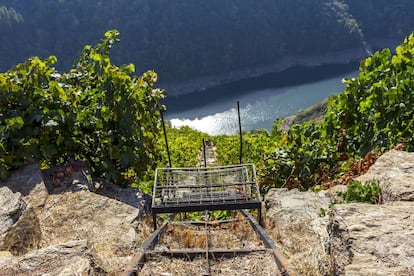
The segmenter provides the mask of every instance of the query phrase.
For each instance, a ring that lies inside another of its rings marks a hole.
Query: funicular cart
[[[255,168],[253,164],[241,164],[239,165],[212,167],[182,168],[160,168],[156,169],[153,193],[152,209],[154,228],[157,228],[157,214],[166,213],[175,213],[200,211],[258,209],[258,220],[261,225],[261,200],[257,182]]]

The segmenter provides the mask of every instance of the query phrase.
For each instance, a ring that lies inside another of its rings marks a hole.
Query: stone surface
[[[131,188],[124,189],[108,183],[102,186],[94,193],[87,189],[74,192],[76,187],[91,187],[73,172],[65,173],[59,186],[51,186],[47,189],[38,166],[31,165],[18,170],[6,181],[0,183],[0,275],[97,275],[104,274],[119,275],[131,264],[137,249],[152,231],[151,220],[143,215],[143,206],[149,205],[151,199]],[[378,178],[386,204],[380,205],[356,204],[336,204],[332,210],[331,202],[337,190],[318,192],[301,192],[297,190],[273,189],[265,196],[266,216],[265,222],[267,231],[289,262],[288,270],[299,275],[414,275],[414,228],[413,175],[414,161],[411,153],[391,151],[382,156],[360,180]],[[336,187],[342,191],[346,187]]]
[[[141,203],[143,197],[133,189],[117,189],[113,186],[117,193],[111,193],[105,189],[107,196],[97,194],[89,191],[90,185],[89,180],[82,170],[77,171],[72,162],[56,168],[65,170],[58,186],[44,180],[44,176],[37,165],[26,166],[12,173],[10,178],[0,183],[0,210],[1,228],[0,267],[0,275],[95,275],[103,273],[118,275],[131,265],[134,255],[143,242],[152,232],[151,221],[145,217],[141,217],[143,207]],[[57,179],[53,169],[46,178],[51,177],[52,181]]]
[[[38,249],[41,238],[42,232],[41,234],[39,219],[36,212],[33,208],[30,208],[25,210],[21,217],[19,219],[6,234],[3,243],[2,249],[6,250],[17,256],[25,254],[31,250]]]
[[[329,231],[330,241],[330,251],[334,260],[333,269],[334,275],[414,275],[414,202],[393,202],[382,205],[358,204],[360,203],[348,204],[336,204],[330,217]]]
[[[42,247],[69,242],[69,241],[79,239],[86,239],[91,253],[99,266],[104,270],[110,272],[119,272],[131,262],[133,255],[144,240],[148,237],[152,230],[149,223],[147,224],[137,218],[139,214],[138,209],[113,199],[87,191],[80,191],[75,193],[54,194],[49,196],[40,219],[40,224],[42,236],[41,243]]]
[[[408,152],[392,150],[383,154],[368,171],[367,173],[357,178],[356,180],[363,182],[378,180],[381,188],[382,199],[385,202],[402,200],[403,201],[414,201],[414,152]]]
[[[27,204],[29,209],[30,208],[36,209],[44,205],[48,195],[49,194],[44,183],[43,178],[42,172],[37,164],[33,164],[31,165],[27,165],[13,172],[9,178],[5,181],[0,181],[0,187],[7,187],[11,190],[16,193],[20,193],[24,196],[24,200]]]
[[[139,209],[148,214],[151,212],[152,197],[136,189],[128,187],[124,188],[104,181],[100,184],[100,188],[95,193],[111,198],[129,205]]]
[[[13,193],[9,188],[5,187],[1,187],[0,190],[0,250],[3,249],[3,245],[4,239],[7,233],[18,220],[22,214],[25,208],[25,204],[20,193]]]
[[[329,269],[329,259],[324,246],[328,238],[327,226],[328,222],[328,216],[324,216],[325,212],[329,209],[330,199],[329,195],[325,192],[316,193],[312,192],[301,192],[296,189],[292,190],[282,189],[271,189],[265,197],[266,215],[266,230],[276,243],[282,252],[287,256],[289,264],[288,270],[295,271],[297,275],[322,275],[328,273]]]
[[[42,212],[42,207],[44,206],[49,194],[44,183],[42,173],[37,164],[33,164],[31,165],[27,165],[13,172],[9,178],[5,181],[0,181],[0,187],[6,188],[18,194],[24,195],[22,198],[26,206],[19,218],[8,231],[4,234],[4,238],[1,247],[2,250],[6,250],[10,252],[14,255],[21,255],[38,248],[41,238],[41,234],[38,215]]]
[[[86,240],[80,240],[76,241],[73,241],[63,244],[49,246],[32,252],[21,257],[10,257],[0,258],[0,275],[63,275],[102,275],[106,272],[96,266],[92,255],[90,255]]]

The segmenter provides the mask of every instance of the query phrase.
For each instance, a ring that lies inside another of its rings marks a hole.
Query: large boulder
[[[367,173],[355,179],[362,182],[378,181],[380,186],[383,202],[396,201],[414,201],[414,152],[409,152],[393,150],[385,153],[380,157],[378,159],[373,166],[371,166]]]
[[[329,229],[330,241],[330,251],[333,262],[333,275],[414,275],[414,202],[393,202],[382,205],[375,205],[355,203],[353,204],[340,204],[336,205],[331,213]]]
[[[41,246],[47,246],[65,243],[75,240],[83,239],[87,240],[90,251],[100,268],[108,272],[119,272],[131,262],[136,250],[149,235],[151,232],[150,224],[143,223],[139,218],[140,210],[131,206],[110,198],[87,191],[80,191],[75,193],[67,193],[50,195],[44,208],[44,211],[40,217],[40,225],[42,236]]]
[[[33,275],[33,273],[45,275],[94,275],[103,272],[117,275],[132,263],[134,257],[142,243],[152,232],[151,222],[143,214],[142,198],[136,189],[121,189],[114,186],[109,190],[117,192],[112,194],[108,189],[102,191],[105,195],[100,195],[89,191],[91,187],[89,178],[83,171],[72,167],[71,163],[42,173],[37,165],[26,166],[12,173],[10,178],[0,183],[0,268],[0,275]]]
[[[283,253],[287,256],[289,264],[288,270],[294,271],[299,275],[320,275],[326,274],[329,270],[329,259],[325,249],[325,243],[328,239],[328,234],[327,230],[328,218],[325,214],[329,208],[330,202],[330,197],[328,193],[324,192],[316,193],[308,191],[306,192],[301,192],[296,189],[292,190],[282,189],[271,189],[265,197],[266,215],[266,230]]]
[[[266,212],[266,229],[282,251],[288,258],[290,268],[300,275],[414,275],[414,153],[392,150],[381,156],[365,175],[360,176],[356,180],[363,182],[379,181],[384,205],[374,205],[358,203],[350,204],[338,204],[337,192],[346,190],[345,186],[334,187],[329,191],[317,193],[283,189],[273,189],[265,196]]]

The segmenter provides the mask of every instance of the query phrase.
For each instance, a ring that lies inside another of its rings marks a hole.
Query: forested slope
[[[330,53],[339,53],[345,51],[357,52],[361,55],[368,49],[390,45],[377,45],[377,41],[399,41],[414,29],[413,6],[409,0],[385,1],[328,0],[296,0],[284,1],[264,0],[260,1],[238,0],[183,1],[153,0],[110,0],[104,1],[56,0],[39,0],[25,1],[5,0],[0,5],[0,69],[5,70],[33,55],[46,57],[52,54],[60,57],[56,67],[66,70],[71,66],[85,44],[96,43],[107,29],[116,29],[120,31],[123,43],[115,48],[111,55],[114,61],[119,64],[129,62],[136,64],[138,73],[152,68],[159,73],[161,83],[188,80],[207,75],[229,74],[229,72],[276,63],[282,58],[320,57]],[[361,56],[354,56],[358,61]]]

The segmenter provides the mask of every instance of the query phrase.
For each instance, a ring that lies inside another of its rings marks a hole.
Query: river
[[[168,108],[164,118],[170,121],[173,127],[188,126],[197,130],[213,135],[225,134],[230,135],[238,133],[237,101],[240,102],[241,121],[243,130],[266,129],[271,130],[273,124],[276,119],[290,116],[318,102],[335,93],[341,93],[344,89],[343,79],[357,75],[358,63],[352,63],[345,65],[323,65],[311,68],[305,67],[297,67],[278,73],[273,73],[212,88],[186,95],[167,98],[165,103]]]

